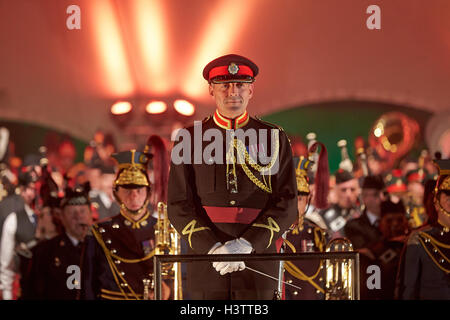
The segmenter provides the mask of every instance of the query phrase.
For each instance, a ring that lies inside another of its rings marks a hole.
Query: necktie
[[[38,217],[34,212],[31,218],[31,221],[34,227],[38,227],[37,226]]]

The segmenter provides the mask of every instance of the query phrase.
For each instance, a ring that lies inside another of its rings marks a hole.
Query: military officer
[[[151,191],[150,181],[147,172],[148,161],[154,156],[149,153],[132,150],[114,154],[113,158],[117,161],[119,169],[114,184],[114,195],[120,206],[120,214],[93,225],[91,230],[93,235],[86,238],[82,264],[82,272],[81,299],[134,300],[151,299],[154,293],[150,287],[153,270],[154,240],[154,227],[155,221],[147,207]],[[167,299],[170,292],[163,282],[163,297]]]
[[[61,234],[49,240],[42,242],[34,248],[28,278],[28,292],[24,292],[24,299],[75,300],[77,296],[80,285],[79,271],[80,265],[82,244],[92,224],[92,218],[89,195],[89,183],[82,186],[78,186],[73,189],[69,188],[65,189],[65,195],[61,202],[61,207],[60,220],[64,229]]]
[[[450,231],[450,159],[445,160],[435,160],[439,168],[439,177],[434,190],[434,203],[437,213],[437,221],[420,229],[414,230],[408,238],[405,255],[401,265],[400,271],[399,297],[402,299],[429,299],[450,300]]]
[[[328,236],[326,230],[321,228],[304,215],[311,200],[310,186],[308,176],[308,172],[313,162],[303,157],[295,158],[296,166],[296,175],[298,195],[298,220],[290,229],[284,242],[284,252],[324,252],[326,247]],[[316,260],[312,261],[286,261],[284,267],[286,271],[284,274],[286,281],[303,289],[298,290],[290,286],[285,286],[285,299],[290,300],[320,300],[324,299],[324,288],[323,284],[324,276],[324,269],[321,269],[322,262]],[[326,207],[326,200],[328,193],[329,182],[328,161],[325,146],[321,144],[322,148],[319,158],[318,167],[314,178],[315,184],[315,207],[319,209]]]
[[[254,82],[259,70],[254,62],[240,55],[230,54],[216,59],[207,64],[202,73],[209,84],[209,93],[217,106],[213,115],[189,128],[180,130],[172,152],[168,196],[168,213],[170,221],[189,245],[189,252],[198,254],[261,253],[276,252],[275,242],[296,219],[297,209],[295,174],[290,143],[285,133],[277,126],[249,116],[247,106],[254,93]],[[254,262],[188,263],[187,286],[190,296],[195,299],[272,299],[277,283],[271,279],[244,268],[248,266],[273,276],[278,274],[277,262]],[[198,133],[207,140],[214,136],[214,151],[209,155],[210,145],[195,138]],[[195,142],[186,143],[185,137],[194,137]],[[238,132],[246,134],[248,139],[238,138]],[[180,162],[181,150],[184,146],[183,156]]]

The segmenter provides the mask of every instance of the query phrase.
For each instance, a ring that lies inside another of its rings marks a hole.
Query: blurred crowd
[[[28,263],[32,256],[33,249],[38,243],[54,237],[71,228],[76,230],[72,234],[80,234],[79,239],[74,244],[82,241],[92,223],[119,214],[120,208],[113,196],[113,183],[117,168],[110,155],[118,151],[113,136],[100,131],[96,132],[90,144],[85,148],[82,162],[76,163],[76,148],[69,138],[50,134],[41,148],[34,154],[27,155],[22,159],[15,155],[14,144],[10,141],[7,130],[1,128],[0,153],[0,282],[3,299],[16,299],[21,296],[24,289]],[[361,253],[361,270],[372,264],[383,266],[382,291],[365,290],[366,286],[361,285],[361,299],[394,299],[400,259],[405,242],[411,231],[436,222],[437,217],[431,196],[439,173],[433,162],[434,157],[425,150],[417,157],[406,156],[390,166],[373,150],[366,148],[359,149],[355,162],[349,158],[345,142],[340,141],[342,156],[338,170],[330,175],[327,208],[315,208],[312,201],[306,209],[305,218],[323,231],[328,241],[345,237],[352,243],[353,248]],[[81,215],[68,216],[61,206],[61,200],[67,197],[67,192],[76,191],[77,186],[82,186],[89,194],[91,209],[88,217]],[[317,157],[293,143],[293,152],[295,156]],[[315,197],[314,168],[309,177],[311,196]],[[368,274],[361,271],[361,283],[365,283]],[[11,213],[16,213],[14,219],[10,218]]]
[[[117,150],[113,135],[98,130],[82,155],[83,162],[76,162],[77,151],[73,141],[69,137],[51,133],[46,136],[43,146],[36,148],[36,152],[21,158],[16,155],[14,142],[9,138],[9,131],[5,128],[1,128],[0,157],[0,282],[4,300],[21,296],[21,290],[24,284],[20,282],[20,276],[26,273],[25,267],[37,244],[61,234],[69,228],[82,227],[80,238],[84,237],[92,223],[118,214],[120,209],[113,195],[113,182],[115,178],[116,165],[110,156]],[[76,191],[78,187],[87,192],[90,200],[90,210],[88,219],[80,215],[68,217],[63,213],[62,200],[70,198],[70,193]]]
[[[313,204],[317,193],[315,179],[320,169],[314,168],[308,172],[311,203],[305,210],[305,214],[299,218],[306,232],[296,231],[299,235],[295,241],[299,242],[307,238],[310,243],[308,250],[308,244],[297,251],[324,251],[327,244],[337,239],[346,239],[352,249],[360,252],[360,289],[361,299],[408,299],[431,298],[421,296],[421,288],[427,275],[421,274],[422,262],[416,265],[417,261],[405,266],[402,262],[405,258],[407,244],[411,244],[411,235],[415,238],[423,232],[438,232],[441,239],[432,245],[440,246],[441,240],[445,247],[433,249],[434,254],[443,252],[448,248],[447,239],[448,226],[439,221],[435,201],[437,180],[439,176],[439,167],[434,160],[443,158],[439,152],[433,156],[426,150],[422,150],[416,158],[411,153],[395,160],[382,158],[375,148],[369,147],[356,138],[355,149],[356,161],[350,160],[346,140],[338,141],[341,152],[340,168],[329,175],[329,189],[323,197],[327,197],[328,203],[325,208],[315,208]],[[433,299],[447,299],[450,286],[445,275],[440,281],[427,283],[431,287],[439,288],[433,295]],[[291,294],[291,298],[321,299],[325,297],[324,292],[309,285],[310,291],[295,292],[296,297]],[[294,143],[294,153],[301,158],[312,159],[317,162],[318,154],[310,154],[302,144]],[[312,279],[292,271],[289,276],[295,280],[311,281],[323,280],[318,271]],[[380,267],[379,280],[374,282],[375,289],[368,284],[374,279],[369,271],[371,266]],[[441,267],[444,256],[425,261],[425,265],[434,260],[439,261],[437,267]],[[312,237],[307,234],[322,234],[324,241],[318,241],[317,237]],[[405,283],[405,279],[415,277],[410,283]],[[310,143],[314,142],[315,136],[313,134]],[[419,260],[417,253],[413,259]]]

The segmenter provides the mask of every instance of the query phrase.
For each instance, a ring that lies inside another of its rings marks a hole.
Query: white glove
[[[216,243],[209,252],[209,254],[246,254],[251,253],[253,249],[250,243],[246,240],[242,238],[229,241],[222,245],[220,243]],[[242,261],[235,262],[214,262],[213,267],[222,275],[233,272],[237,271],[241,271],[245,269],[245,263]]]

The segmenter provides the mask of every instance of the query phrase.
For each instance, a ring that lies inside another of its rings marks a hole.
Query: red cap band
[[[218,76],[232,75],[234,74],[229,73],[229,69],[228,71],[229,66],[220,66],[214,68],[210,70],[209,75],[209,79],[211,79]],[[245,65],[238,65],[239,69],[237,73],[233,75],[244,75],[253,77],[253,72],[251,68]]]

